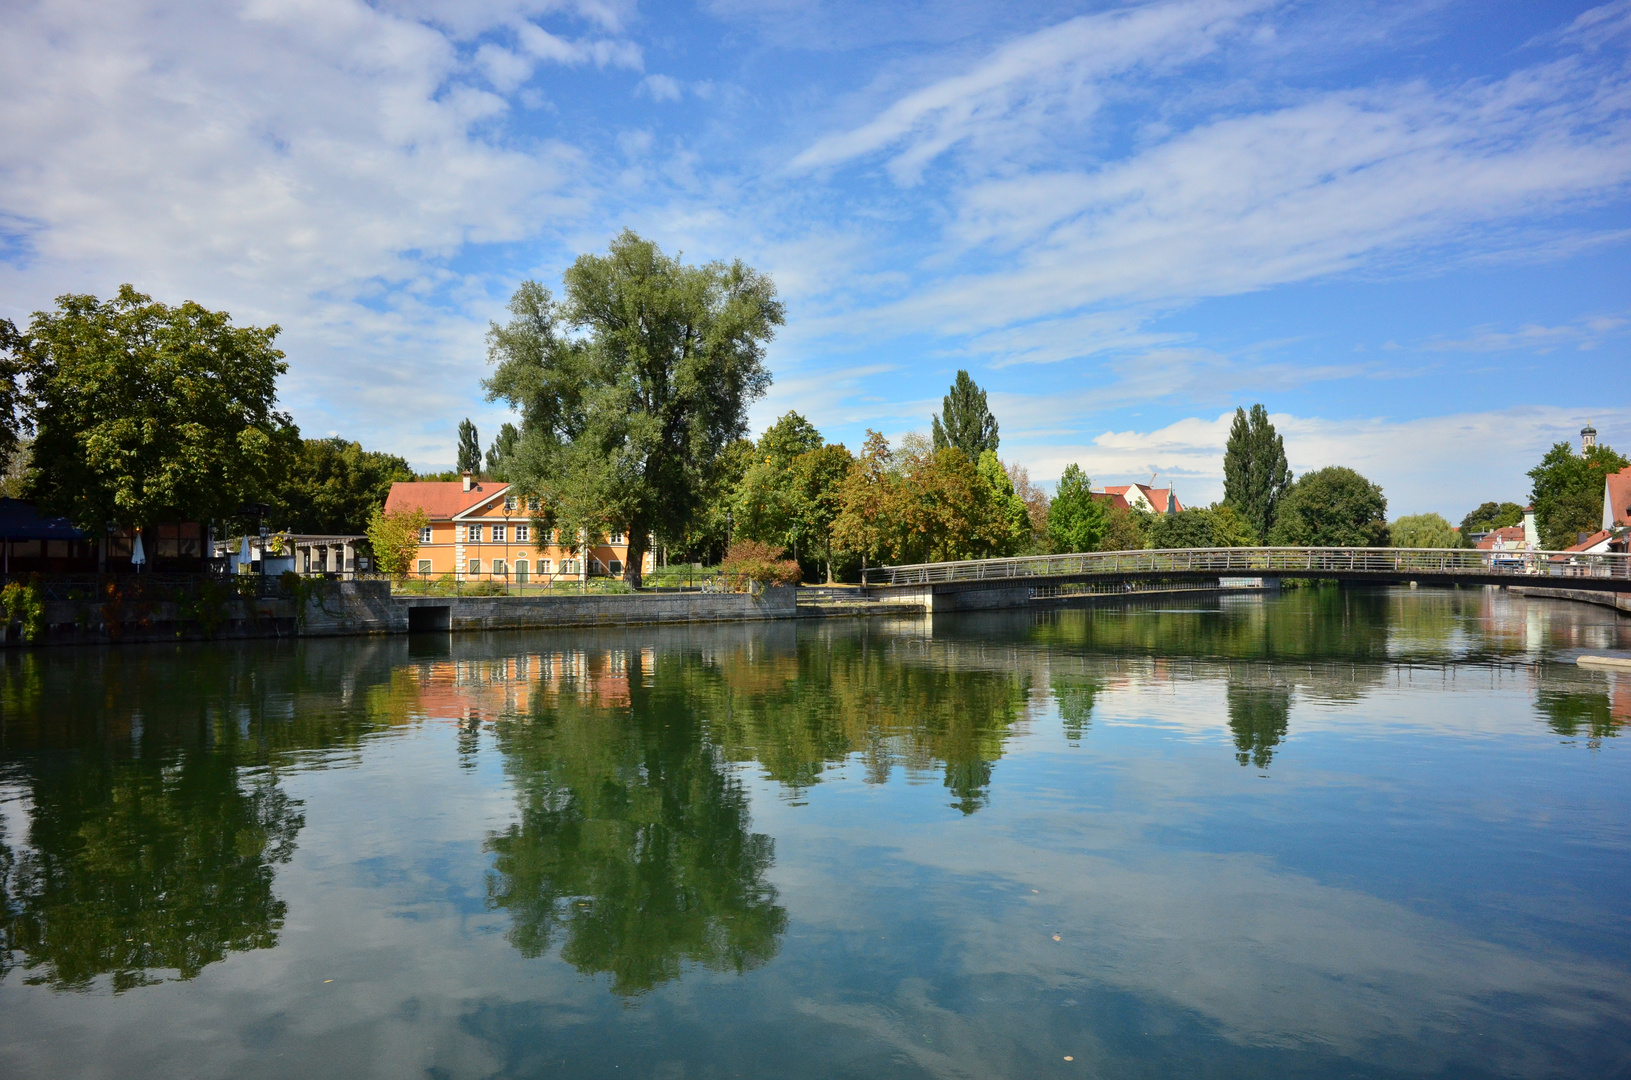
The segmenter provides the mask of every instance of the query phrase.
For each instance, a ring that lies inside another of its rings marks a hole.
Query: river
[[[52,649],[0,655],[0,1076],[23,1077],[1607,1077],[1631,1072],[1631,678],[1577,667],[1581,651],[1631,650],[1631,621],[1606,609],[1484,590],[1303,590],[984,615],[380,639]]]

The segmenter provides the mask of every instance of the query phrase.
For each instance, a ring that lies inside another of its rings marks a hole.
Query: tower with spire
[[[1596,438],[1597,434],[1596,430],[1588,419],[1586,426],[1581,429],[1581,452],[1583,456],[1592,448],[1596,445]]]

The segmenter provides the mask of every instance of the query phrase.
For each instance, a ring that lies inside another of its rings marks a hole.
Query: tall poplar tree
[[[1263,405],[1254,403],[1249,414],[1242,408],[1237,408],[1226,447],[1224,462],[1225,485],[1224,504],[1230,506],[1245,520],[1260,542],[1265,542],[1273,527],[1282,501],[1292,482],[1282,439],[1275,430]]]
[[[481,473],[483,456],[477,427],[468,417],[461,421],[458,431],[457,469],[461,473],[466,472]]]
[[[932,438],[935,451],[949,447],[962,450],[972,462],[977,462],[982,452],[999,448],[998,423],[988,408],[986,392],[973,381],[966,370],[959,370],[955,380],[944,397],[941,417],[932,417]]]
[[[565,297],[558,304],[537,282],[524,282],[511,299],[512,321],[489,329],[489,358],[497,367],[486,385],[490,399],[505,399],[522,413],[522,435],[508,469],[512,482],[542,498],[541,522],[569,534],[625,531],[630,542],[623,578],[637,587],[652,534],[679,537],[702,516],[726,447],[747,432],[746,407],[764,393],[770,382],[763,351],[785,316],[770,278],[738,261],[687,265],[626,229],[603,256],[581,255],[564,274]]]

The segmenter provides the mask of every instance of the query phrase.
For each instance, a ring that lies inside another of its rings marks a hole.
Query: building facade
[[[495,580],[526,584],[622,575],[628,558],[628,538],[617,531],[584,545],[583,538],[563,537],[554,532],[536,532],[531,519],[538,505],[506,484],[478,480],[467,474],[462,481],[394,483],[386,503],[386,511],[422,509],[430,521],[423,529],[412,575],[426,579]],[[652,570],[652,554],[646,552],[642,572]]]

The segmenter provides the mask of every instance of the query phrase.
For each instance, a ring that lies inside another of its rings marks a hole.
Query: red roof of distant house
[[[1102,490],[1102,494],[1121,497],[1123,501],[1122,505],[1131,505],[1127,498],[1127,493],[1136,488],[1141,492],[1157,512],[1165,512],[1170,494],[1174,512],[1182,512],[1184,508],[1170,489],[1157,489],[1141,484],[1131,484],[1129,485],[1107,485]]]
[[[1564,549],[1567,552],[1577,552],[1584,551],[1602,542],[1612,534],[1607,530],[1600,530],[1578,543]]]
[[[1525,531],[1522,525],[1504,527],[1493,530],[1477,543],[1477,548],[1481,550],[1490,550],[1495,548],[1497,541],[1505,541],[1505,546],[1522,545],[1525,541]]]
[[[1109,502],[1113,506],[1129,510],[1129,505],[1124,495],[1119,493],[1106,491],[1104,492],[1090,492],[1090,496],[1096,500]]]
[[[1631,467],[1606,477],[1606,497],[1613,514],[1612,522],[1616,525],[1631,526]]]
[[[462,481],[433,481],[429,482],[397,482],[392,484],[385,506],[386,511],[422,508],[431,520],[447,520],[503,492],[510,485],[501,483],[474,483],[468,492],[463,490]]]

